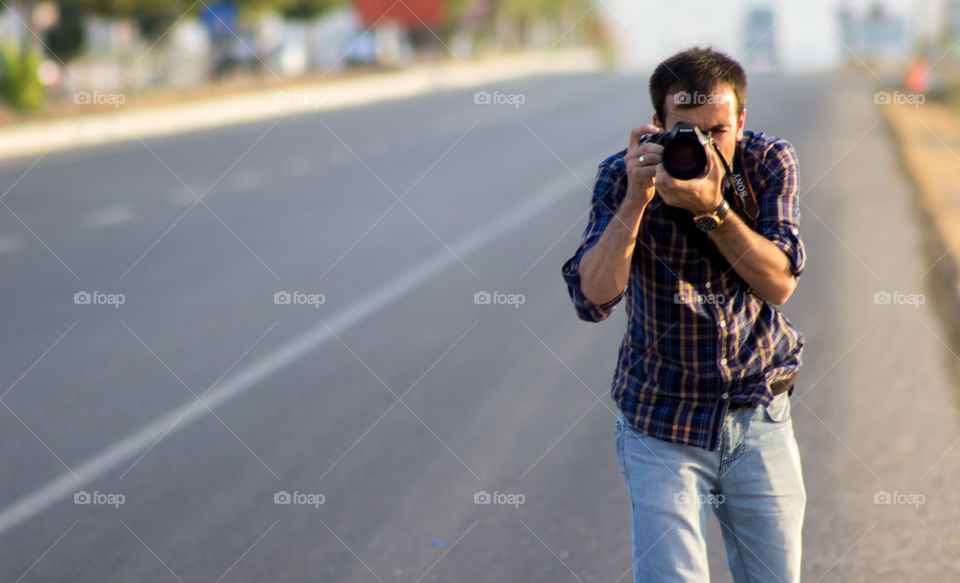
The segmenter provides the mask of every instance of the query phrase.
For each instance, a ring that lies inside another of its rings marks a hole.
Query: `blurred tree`
[[[142,34],[151,42],[155,42],[161,39],[184,13],[192,9],[196,10],[197,4],[181,0],[84,0],[93,12],[109,18],[129,18],[135,20]]]
[[[280,8],[282,12],[286,17],[296,19],[311,19],[336,9],[351,5],[351,0],[280,0],[275,4],[280,4]]]
[[[448,0],[446,5],[445,22],[441,30],[437,31],[438,35],[443,38],[447,39],[459,32],[464,31],[477,34],[483,26],[484,22],[471,22],[471,16],[478,13],[477,6],[481,4],[485,6],[489,4],[488,0]],[[481,17],[487,16],[487,10],[483,10]]]
[[[45,91],[39,79],[38,73],[40,64],[39,51],[17,49],[12,46],[0,47],[0,99],[17,109],[26,110],[38,109],[45,103]]]
[[[588,0],[496,0],[495,5],[496,19],[501,22],[508,22],[513,23],[522,42],[526,42],[530,27],[536,22],[548,22],[559,26],[564,30],[575,25],[589,26],[593,19],[585,14],[592,10],[592,3]]]
[[[305,19],[316,17],[336,8],[350,5],[352,0],[234,0],[234,3],[244,16],[255,16],[267,12],[279,12],[290,18]]]
[[[65,0],[58,3],[59,7],[59,20],[44,34],[44,44],[47,52],[61,62],[66,63],[78,56],[84,49],[86,38],[85,20],[89,10],[88,3],[84,0]]]
[[[33,21],[39,0],[12,0],[6,8],[15,12],[28,29],[23,31],[19,48],[13,43],[0,43],[0,99],[15,108],[24,110],[37,109],[43,105],[45,96],[43,87],[39,77],[39,69],[42,51],[41,39],[32,32],[35,28]]]

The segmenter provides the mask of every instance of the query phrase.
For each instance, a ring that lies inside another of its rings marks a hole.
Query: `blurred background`
[[[812,0],[801,5],[784,2],[735,1],[723,4],[699,3],[695,8],[698,18],[684,20],[691,2],[663,3],[632,0],[414,0],[399,3],[382,0],[238,0],[234,1],[82,0],[70,1],[6,0],[0,10],[0,44],[2,48],[2,96],[7,108],[34,112],[70,99],[80,90],[123,91],[129,96],[171,88],[186,90],[218,83],[253,84],[307,76],[399,67],[451,58],[468,59],[513,51],[593,45],[621,67],[653,67],[663,56],[694,44],[711,45],[735,54],[746,51],[746,65],[788,71],[825,69],[846,64],[871,64],[895,75],[910,58],[941,58],[944,71],[955,67],[960,49],[951,45],[960,33],[960,4],[953,0]]]
[[[598,163],[626,146],[630,130],[652,119],[646,79],[659,61],[690,45],[713,45],[741,61],[748,71],[747,127],[790,140],[800,160],[801,235],[806,243],[807,267],[784,312],[806,338],[804,365],[790,405],[808,489],[803,575],[806,581],[960,581],[960,390],[960,0],[829,1],[697,0],[81,0],[60,2],[0,0],[0,538],[0,580],[15,582],[179,581],[185,582],[619,582],[632,580],[629,502],[613,449],[615,408],[608,391],[625,322],[622,308],[600,325],[578,322],[559,271],[583,233]],[[711,580],[730,582],[719,525],[708,520]]]

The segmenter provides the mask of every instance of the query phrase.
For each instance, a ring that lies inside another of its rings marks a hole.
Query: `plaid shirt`
[[[563,275],[580,319],[595,322],[606,319],[625,295],[628,324],[620,349],[611,391],[613,398],[635,430],[661,439],[717,450],[724,417],[731,401],[767,405],[772,401],[770,383],[790,376],[799,370],[804,339],[777,307],[755,296],[706,235],[693,226],[691,212],[666,205],[657,194],[644,210],[632,260],[629,281],[624,294],[600,306],[587,299],[580,288],[579,264],[586,250],[597,242],[626,194],[625,149],[605,159],[598,168],[589,220],[577,252],[563,267]],[[798,163],[792,146],[784,140],[745,130],[742,142],[744,171],[756,191],[760,212],[754,228],[788,256],[794,275],[800,275],[804,266],[804,249],[799,234]]]

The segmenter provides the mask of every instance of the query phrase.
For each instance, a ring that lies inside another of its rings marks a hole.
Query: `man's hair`
[[[666,98],[681,91],[686,93],[686,99],[677,99],[677,106],[682,109],[697,107],[712,94],[719,84],[726,83],[730,85],[737,100],[737,116],[744,111],[747,82],[745,72],[739,63],[727,55],[711,48],[694,47],[673,55],[658,65],[651,76],[649,82],[650,97],[661,124],[665,124]]]

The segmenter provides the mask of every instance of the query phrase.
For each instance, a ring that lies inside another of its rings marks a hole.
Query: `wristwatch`
[[[718,207],[714,211],[699,214],[694,216],[693,220],[696,226],[703,232],[710,232],[716,229],[721,225],[729,210],[729,206],[724,198]]]

